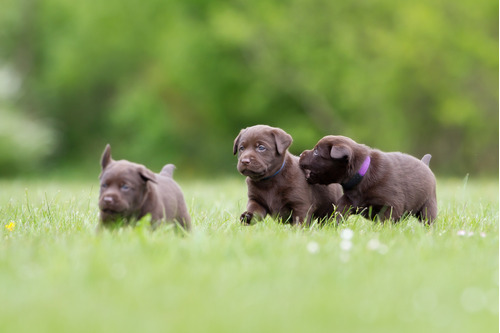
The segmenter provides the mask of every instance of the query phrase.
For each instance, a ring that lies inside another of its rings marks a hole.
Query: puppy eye
[[[101,183],[101,188],[104,189],[105,189],[109,186],[105,183],[103,183],[102,185]]]
[[[121,186],[121,190],[126,191],[128,191],[130,188],[128,185],[124,184]]]
[[[318,156],[318,150],[316,149],[314,149],[313,154],[314,156]]]
[[[262,152],[266,150],[266,147],[264,145],[260,145],[257,147],[257,151]]]
[[[243,151],[245,149],[244,146],[240,146],[239,149],[239,151]]]

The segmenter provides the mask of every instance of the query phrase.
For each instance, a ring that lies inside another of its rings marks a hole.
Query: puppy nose
[[[104,198],[103,196],[103,201],[106,203],[113,203],[114,201],[113,197],[109,196],[105,196]]]
[[[249,165],[250,163],[250,159],[248,158],[242,158],[240,161],[241,163],[245,165]]]

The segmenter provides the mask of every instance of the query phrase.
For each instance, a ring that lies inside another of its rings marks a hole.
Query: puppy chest
[[[265,192],[258,196],[257,201],[267,210],[270,215],[277,215],[286,216],[290,215],[294,208],[295,204],[291,199],[290,192],[285,189],[274,189]]]

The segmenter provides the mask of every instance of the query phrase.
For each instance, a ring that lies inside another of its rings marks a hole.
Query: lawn
[[[0,182],[0,332],[321,332],[498,332],[498,294],[499,290],[498,259],[498,223],[499,215],[498,180],[456,180],[438,179],[439,214],[435,224],[429,228],[412,217],[397,224],[380,224],[353,216],[345,224],[297,228],[269,219],[249,227],[240,225],[237,218],[246,206],[246,187],[243,177],[224,180],[180,181],[193,219],[193,232],[186,236],[166,226],[152,233],[145,223],[136,227],[98,233],[97,182],[4,180]]]

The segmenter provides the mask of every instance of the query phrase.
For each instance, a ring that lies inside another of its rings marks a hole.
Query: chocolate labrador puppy
[[[412,214],[429,224],[435,220],[437,213],[436,188],[436,181],[434,175],[428,166],[431,156],[427,154],[421,161],[409,155],[397,152],[386,153],[355,142],[349,138],[341,136],[326,136],[317,143],[313,150],[305,150],[300,157],[300,167],[305,171],[307,180],[310,184],[325,184],[338,183],[342,185],[344,193],[337,206],[337,210],[345,219],[349,213],[357,213],[371,219],[376,216],[382,220],[389,219],[396,221],[406,214]]]
[[[108,144],[103,153],[101,160],[102,172],[100,176],[100,193],[99,202],[101,225],[108,225],[119,219],[127,223],[141,218],[147,214],[151,214],[153,228],[163,221],[176,222],[186,230],[190,230],[191,226],[190,217],[180,188],[172,177],[175,166],[171,164],[167,164],[158,175],[154,173],[142,165],[123,160],[116,161],[112,159],[110,145]]]
[[[330,217],[334,211],[333,206],[342,195],[341,187],[336,184],[327,186],[323,185],[312,185],[307,183],[304,173],[299,166],[299,158],[288,152],[288,148],[292,142],[292,137],[281,129],[262,125],[258,125],[241,130],[234,142],[233,149],[233,154],[238,154],[238,162],[237,169],[242,175],[247,176],[248,198],[247,209],[240,217],[241,223],[250,224],[253,218],[262,219],[268,214],[286,220],[290,219],[293,224],[309,223],[312,217],[321,218]]]

